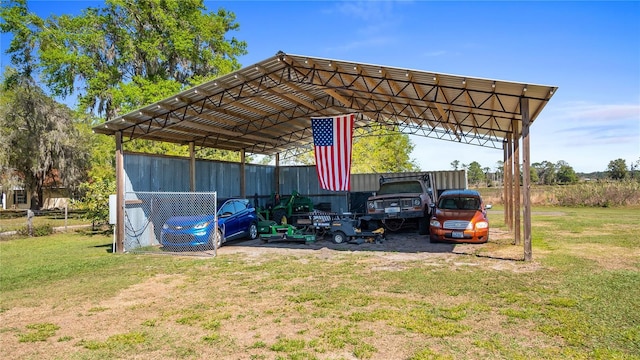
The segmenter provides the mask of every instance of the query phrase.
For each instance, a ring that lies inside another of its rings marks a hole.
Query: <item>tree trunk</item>
[[[43,192],[43,187],[41,186],[39,186],[37,192],[37,210],[38,210],[42,209],[43,203],[44,205]]]
[[[46,175],[40,172],[38,172],[35,177],[35,202],[33,196],[32,198],[30,208],[33,210],[40,210],[42,206],[43,202],[43,188],[44,180]]]

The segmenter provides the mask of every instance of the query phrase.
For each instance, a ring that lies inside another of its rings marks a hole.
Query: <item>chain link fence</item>
[[[128,252],[166,252],[193,253],[215,255],[219,242],[219,234],[217,226],[217,193],[173,192],[126,192],[125,197],[125,227],[124,250]]]

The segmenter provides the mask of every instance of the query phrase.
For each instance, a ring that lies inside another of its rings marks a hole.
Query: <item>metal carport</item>
[[[524,229],[524,260],[531,260],[531,214],[529,197],[530,147],[529,128],[556,91],[558,87],[471,77],[283,53],[279,53],[262,61],[116,118],[94,127],[94,132],[116,136],[116,160],[118,224],[123,224],[123,167],[122,142],[138,139],[144,139],[189,145],[193,164],[195,146],[239,151],[243,160],[246,153],[276,155],[276,167],[281,159],[311,150],[313,142],[310,117],[356,113],[356,127],[385,127],[406,133],[503,150],[505,169],[505,222],[514,233],[516,244],[521,243],[520,174],[520,142],[522,142]],[[116,238],[119,245],[123,237],[123,225],[116,225]]]

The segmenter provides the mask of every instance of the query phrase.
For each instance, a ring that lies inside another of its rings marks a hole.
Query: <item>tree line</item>
[[[555,163],[547,161],[532,163],[530,169],[530,182],[533,184],[545,185],[564,184],[573,184],[578,183],[581,179],[586,180],[591,180],[607,178],[613,180],[640,179],[640,158],[628,165],[625,159],[619,158],[610,161],[606,169],[599,173],[585,174],[576,173],[572,166],[565,161],[561,160]],[[474,186],[492,186],[502,184],[503,178],[504,165],[503,161],[498,161],[493,170],[489,167],[483,167],[476,161],[466,164],[461,164],[459,160],[454,160],[451,164],[452,170],[466,169],[468,182]],[[522,166],[520,170],[521,178],[523,173]]]

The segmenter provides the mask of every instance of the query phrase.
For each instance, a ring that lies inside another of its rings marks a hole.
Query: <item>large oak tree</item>
[[[230,31],[238,29],[234,14],[223,9],[209,13],[201,0],[106,0],[103,6],[86,8],[78,15],[53,15],[43,20],[29,11],[26,0],[4,1],[2,7],[2,31],[12,33],[13,39],[7,51],[16,67],[30,72],[36,70],[52,95],[63,98],[70,97],[77,99],[80,110],[97,115],[97,119],[109,120],[117,116],[171,95],[181,90],[241,68],[237,57],[246,53],[246,43],[228,35]],[[186,150],[174,144],[159,144],[142,141],[127,144],[127,150],[185,155]]]
[[[41,88],[29,77],[12,77],[12,81],[4,81],[0,101],[0,136],[2,143],[0,150],[0,172],[5,175],[0,177],[7,186],[11,179],[16,179],[31,193],[36,195],[37,203],[32,202],[32,208],[40,208],[44,202],[43,189],[46,183],[74,190],[85,178],[89,158],[87,134],[79,131],[74,122],[74,115],[69,108],[56,102],[45,94]]]
[[[411,172],[420,170],[415,160],[409,157],[414,147],[408,135],[392,130],[381,127],[372,129],[368,128],[356,129],[353,147],[352,173],[374,173],[397,172]]]
[[[13,99],[28,95],[25,99],[37,100],[31,109],[43,109],[46,104],[51,112],[49,118],[68,117],[48,99],[36,84],[42,84],[53,97],[77,99],[78,111],[90,114],[81,134],[86,134],[89,126],[102,119],[107,120],[170,95],[185,88],[241,68],[237,57],[246,53],[246,43],[227,34],[238,28],[234,14],[221,9],[216,12],[208,12],[202,0],[106,0],[103,6],[86,8],[78,15],[53,15],[44,19],[29,11],[27,0],[8,0],[2,2],[0,30],[13,36],[6,50],[17,73],[7,84],[18,78],[35,80],[29,88],[22,87]],[[114,172],[104,173],[112,159],[104,157],[104,145],[113,141],[90,139],[85,144],[93,144],[91,177],[93,182],[84,187],[91,193],[91,188],[110,188]],[[187,153],[185,148],[172,144],[155,143],[143,141],[127,143],[127,150],[182,155]],[[57,136],[61,139],[72,139],[73,132],[62,134],[62,128],[56,133],[43,132],[44,136]],[[19,145],[30,146],[37,142],[31,133],[29,140],[22,139]],[[14,168],[20,166],[6,162],[17,159],[0,154],[4,162]],[[19,140],[20,135],[3,134],[3,138]],[[30,122],[46,121],[43,116],[34,116]],[[229,154],[215,154],[225,158],[229,158]],[[3,120],[10,123],[11,117],[5,116]],[[49,129],[43,122],[38,128]]]
[[[39,54],[44,81],[55,94],[63,96],[77,94],[82,107],[93,110],[109,119],[171,95],[183,89],[241,68],[237,57],[246,53],[246,43],[227,36],[227,32],[238,29],[234,14],[221,9],[216,12],[207,12],[202,0],[107,0],[102,8],[87,8],[78,16],[63,15],[48,17],[39,31]]]

